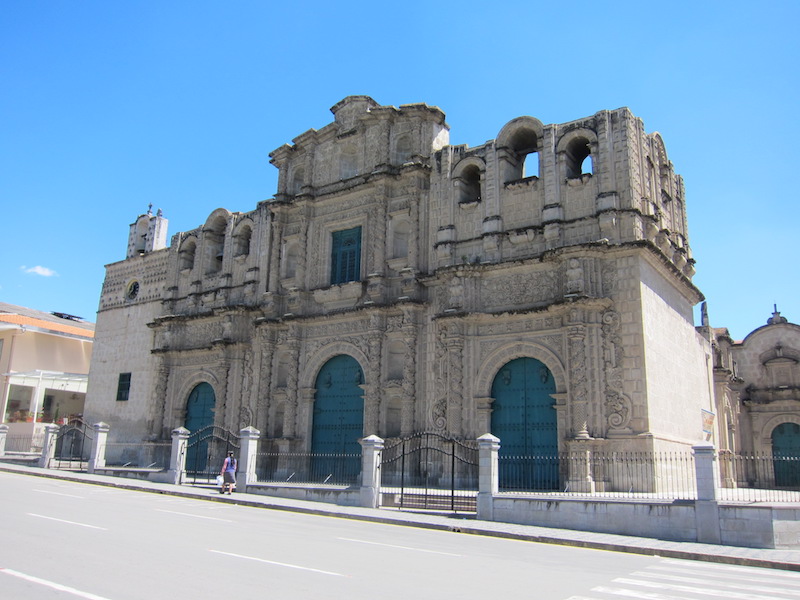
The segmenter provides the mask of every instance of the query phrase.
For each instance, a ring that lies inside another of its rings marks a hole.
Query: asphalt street
[[[770,600],[800,597],[800,574],[761,568],[714,564],[553,545],[270,510],[6,473],[0,473],[0,598],[12,600],[71,598],[107,600],[238,598],[354,598],[370,594],[384,599],[483,598],[489,597],[567,600],[732,598],[740,600]]]

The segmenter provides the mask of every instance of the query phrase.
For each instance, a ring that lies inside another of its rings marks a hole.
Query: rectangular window
[[[120,373],[119,377],[116,401],[126,401],[129,399],[129,395],[131,378],[131,373]]]
[[[360,280],[361,236],[361,226],[350,229],[334,232],[332,240],[331,267],[331,284],[340,284]]]

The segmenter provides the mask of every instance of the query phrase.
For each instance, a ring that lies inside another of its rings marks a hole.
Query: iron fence
[[[170,462],[171,442],[147,442],[133,443],[107,442],[104,447],[99,449],[100,453],[104,455],[106,467],[111,467],[168,470]]]
[[[240,441],[236,433],[217,426],[208,426],[195,432],[191,433],[187,440],[185,455],[185,470],[187,479],[195,483],[214,483],[228,453],[232,452],[238,457],[240,446]]]
[[[697,495],[693,454],[686,452],[618,452],[604,453],[588,452],[569,452],[546,456],[499,456],[499,487],[501,492],[517,492],[617,498],[695,499]]]
[[[478,451],[477,442],[473,440],[460,440],[433,432],[422,432],[388,443],[383,452],[381,467],[381,489],[383,505],[417,509],[475,512],[478,487]]]
[[[268,483],[313,484],[346,485],[348,486],[360,483],[361,465],[361,454],[296,453],[265,452],[256,454],[256,477],[258,482]]]
[[[800,502],[800,457],[792,457],[774,456],[770,454],[753,454],[749,455],[735,454],[722,451],[718,455],[719,471],[719,488],[717,492],[719,501],[742,502]]]
[[[12,435],[7,435],[5,443],[5,453],[32,454],[41,454],[44,441],[44,433]]]

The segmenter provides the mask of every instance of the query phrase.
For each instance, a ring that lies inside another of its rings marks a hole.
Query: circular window
[[[127,290],[126,295],[128,299],[132,299],[136,298],[139,292],[139,281],[132,281],[128,286]]]

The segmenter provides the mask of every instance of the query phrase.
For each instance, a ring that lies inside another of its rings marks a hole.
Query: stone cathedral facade
[[[166,218],[148,211],[131,226],[126,260],[108,265],[100,302],[86,411],[88,420],[108,422],[117,441],[165,440],[175,427],[215,425],[232,430],[251,425],[282,449],[301,451],[331,449],[371,434],[393,439],[426,430],[469,440],[491,431],[516,452],[555,452],[587,447],[603,450],[668,450],[704,440],[701,412],[715,412],[712,338],[695,330],[692,310],[704,298],[692,282],[694,263],[688,237],[684,185],[668,158],[663,140],[627,109],[607,110],[563,124],[545,124],[530,116],[514,118],[482,146],[453,145],[443,111],[424,104],[381,106],[367,96],[350,96],[332,107],[333,123],[301,134],[269,155],[280,176],[274,197],[243,213],[217,208],[198,228],[166,237]]]

